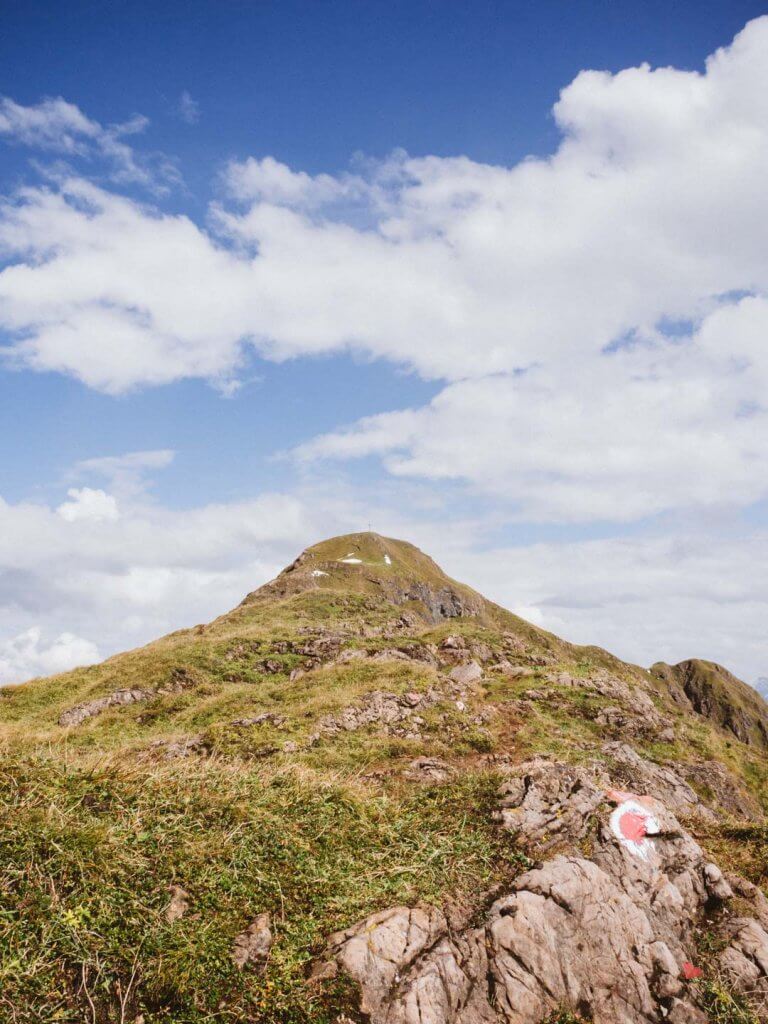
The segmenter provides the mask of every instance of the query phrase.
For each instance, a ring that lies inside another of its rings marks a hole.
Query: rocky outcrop
[[[727,918],[733,887],[666,806],[653,796],[603,788],[607,780],[600,772],[539,759],[512,770],[500,793],[499,823],[542,852],[557,847],[561,851],[520,877],[475,922],[451,923],[444,912],[434,907],[397,907],[380,912],[331,937],[314,977],[321,978],[342,970],[360,989],[360,1009],[373,1024],[539,1024],[559,1008],[571,1009],[598,1024],[706,1024],[697,989],[697,931],[704,920],[724,918],[726,945],[718,963],[754,995],[768,983],[768,938],[759,917]],[[674,793],[677,785],[662,774],[659,779]]]
[[[665,688],[674,701],[687,710],[692,710],[714,722],[731,733],[743,743],[768,749],[768,705],[756,691],[719,664],[698,659],[691,659],[672,666],[661,662],[652,666],[651,673]]]
[[[605,799],[604,790],[608,783],[607,777],[602,788],[598,786],[592,773],[584,769],[541,758],[518,766],[510,772],[510,778],[501,786],[497,819],[502,827],[531,846],[536,846],[544,851],[563,841],[573,843],[584,838],[589,830],[592,816]]]
[[[728,923],[726,930],[729,943],[718,959],[719,967],[734,989],[749,999],[753,1006],[764,1011],[763,1020],[768,1020],[768,930],[753,918],[736,918]]]
[[[111,707],[123,706],[148,700],[154,695],[153,691],[138,689],[120,689],[100,698],[79,704],[61,714],[58,720],[58,724],[63,727],[76,727],[91,718],[96,716]]]
[[[604,745],[602,751],[607,759],[612,778],[636,792],[652,793],[677,815],[693,815],[708,820],[714,820],[715,816],[711,809],[701,801],[696,793],[677,771],[668,766],[658,764],[642,757],[629,744],[618,742],[612,742]]]
[[[198,685],[201,680],[194,671],[184,666],[177,666],[171,670],[166,681],[155,689],[123,688],[91,701],[81,703],[62,713],[57,721],[59,725],[65,727],[75,727],[100,714],[109,708],[128,705],[149,700],[154,697],[178,693]]]
[[[414,581],[406,584],[384,584],[384,589],[389,600],[398,605],[414,603],[423,607],[428,621],[436,624],[442,620],[460,617],[478,617],[485,611],[485,603],[481,597],[473,592],[448,585],[437,586],[421,581]]]
[[[406,778],[412,781],[426,783],[440,783],[448,781],[454,774],[454,770],[447,762],[435,757],[424,756],[415,759],[410,763],[404,774]]]
[[[360,704],[348,706],[337,713],[324,716],[318,721],[316,730],[309,739],[314,744],[323,736],[334,736],[344,732],[352,732],[377,724],[389,734],[416,738],[423,720],[419,712],[444,700],[444,694],[436,688],[431,688],[424,692],[409,692],[400,695],[382,691],[373,691],[365,695]]]

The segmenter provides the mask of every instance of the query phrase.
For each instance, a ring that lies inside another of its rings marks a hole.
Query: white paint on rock
[[[612,813],[610,819],[610,826],[614,834],[623,847],[632,854],[644,860],[649,860],[653,849],[653,844],[648,837],[659,833],[659,824],[650,810],[636,799],[631,798],[619,804]]]

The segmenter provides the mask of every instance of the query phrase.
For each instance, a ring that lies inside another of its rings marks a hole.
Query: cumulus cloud
[[[656,337],[622,348],[578,372],[569,361],[534,368],[517,375],[503,374],[449,384],[426,408],[368,417],[351,429],[315,439],[296,450],[300,459],[332,458],[343,459],[380,454],[394,475],[470,481],[478,491],[508,500],[516,518],[541,521],[632,520],[673,508],[748,505],[764,497],[768,484],[768,411],[764,398],[768,384],[765,331],[768,326],[768,301],[749,297],[709,315],[691,337],[675,343]]]
[[[95,644],[69,633],[63,633],[45,647],[40,628],[33,627],[7,640],[0,640],[0,685],[4,685],[21,682],[32,677],[60,673],[76,667],[94,664],[100,660],[99,652]]]
[[[69,103],[62,98],[48,98],[33,106],[24,106],[7,97],[0,97],[0,134],[14,139],[26,146],[48,150],[59,153],[85,155],[88,151],[89,142],[97,139],[103,130],[99,124],[84,115],[76,105]]]
[[[404,154],[336,176],[292,170],[269,157],[230,164],[225,174],[226,198],[212,209],[211,229],[152,209],[73,177],[54,188],[25,189],[0,209],[0,242],[12,263],[0,275],[0,322],[15,339],[5,356],[21,366],[64,372],[108,393],[190,377],[203,377],[231,392],[249,346],[269,360],[351,350],[404,365],[425,377],[445,379],[445,391],[427,408],[377,418],[302,448],[302,457],[381,454],[393,473],[456,478],[514,500],[521,517],[626,520],[689,504],[749,503],[765,493],[765,332],[768,327],[768,271],[762,227],[768,212],[768,18],[760,18],[708,60],[704,73],[642,66],[617,73],[583,72],[563,91],[553,111],[563,139],[553,156],[506,167],[482,165],[465,157],[413,159]],[[77,120],[69,107],[59,117]]]
[[[102,490],[85,487],[79,489],[75,488],[68,490],[69,501],[62,503],[56,510],[59,516],[67,522],[87,521],[94,522],[109,520],[116,520],[120,517],[116,498]]]

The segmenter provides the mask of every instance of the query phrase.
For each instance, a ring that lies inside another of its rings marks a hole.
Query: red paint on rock
[[[685,962],[682,967],[683,975],[686,980],[693,980],[703,976],[703,970],[690,962]]]
[[[645,816],[638,812],[629,810],[620,816],[619,823],[619,828],[624,839],[635,842],[639,842],[645,837],[647,833]]]

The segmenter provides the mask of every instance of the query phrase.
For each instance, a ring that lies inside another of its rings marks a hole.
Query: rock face
[[[397,907],[378,913],[329,939],[325,961],[315,972],[321,978],[340,969],[358,984],[361,1010],[373,1024],[539,1024],[561,1007],[580,1013],[597,1024],[706,1024],[696,985],[688,977],[697,974],[697,930],[707,918],[721,920],[725,946],[719,961],[745,991],[759,994],[768,983],[768,902],[754,897],[755,917],[728,917],[734,888],[664,804],[653,796],[605,788],[609,780],[600,772],[540,759],[514,768],[500,791],[499,824],[540,851],[559,851],[520,878],[474,923],[450,924],[445,913],[434,907]],[[687,808],[690,802],[685,783],[659,775],[665,791]],[[624,764],[632,764],[642,774],[649,762],[635,763],[627,751],[619,751]],[[737,880],[739,897],[747,897],[750,884]]]
[[[730,732],[742,742],[768,749],[768,704],[756,691],[720,665],[698,659],[691,659],[672,666],[660,662],[651,667],[651,673],[666,686],[673,699],[681,706],[708,718]]]
[[[632,747],[625,743],[613,742],[603,746],[603,753],[609,762],[613,779],[637,792],[652,793],[677,815],[693,815],[710,820],[715,818],[713,812],[701,802],[698,796],[686,781],[671,767],[656,764],[641,757]]]

